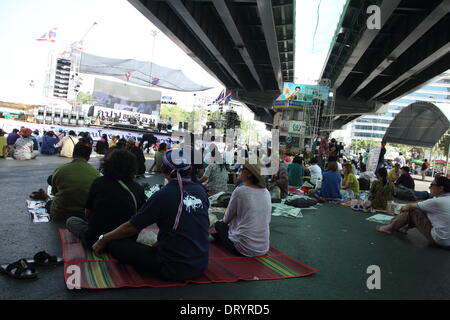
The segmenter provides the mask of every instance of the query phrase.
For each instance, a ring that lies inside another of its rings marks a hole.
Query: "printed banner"
[[[101,119],[114,118],[118,118],[118,120],[124,120],[126,121],[132,118],[137,119],[135,120],[144,124],[151,124],[156,127],[159,117],[157,116],[149,115],[141,113],[133,112],[124,110],[120,110],[102,107],[95,106],[89,112],[89,116],[97,117]]]
[[[283,91],[281,96],[280,96],[279,100],[291,100],[300,101],[308,104],[312,103],[314,99],[318,99],[327,102],[329,95],[329,88],[327,87],[317,85],[313,85],[297,84],[285,82],[283,87]]]
[[[112,109],[137,113],[142,113],[154,116],[159,116],[161,103],[161,92],[159,91],[128,84],[129,83],[122,83],[96,78],[94,84],[94,90],[93,94],[94,106],[102,107]]]
[[[368,161],[367,162],[366,171],[371,172],[376,172],[377,167],[379,158],[381,151],[381,147],[379,146],[377,147],[373,147],[370,149]]]
[[[19,129],[23,126],[29,128],[34,131],[35,129],[39,130],[41,136],[44,131],[54,131],[56,134],[61,129],[66,133],[73,129],[77,135],[81,132],[88,132],[94,140],[99,140],[103,134],[107,134],[109,140],[112,135],[117,135],[121,138],[127,139],[132,137],[136,139],[142,137],[143,133],[121,130],[106,129],[98,128],[74,126],[68,126],[45,124],[41,124],[17,121],[14,120],[0,119],[0,126],[6,133],[10,133],[14,129]],[[166,135],[154,134],[155,137],[160,140],[161,143],[165,143],[169,146],[183,141],[182,137],[173,137]]]

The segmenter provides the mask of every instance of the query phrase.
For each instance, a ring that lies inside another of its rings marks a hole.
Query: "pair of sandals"
[[[20,279],[32,279],[37,277],[38,273],[33,267],[54,266],[59,265],[63,263],[63,259],[56,256],[53,256],[44,251],[41,251],[34,255],[33,259],[21,259],[13,263],[9,264],[0,264],[0,272],[8,275],[13,278]]]
[[[32,192],[32,194],[30,196],[31,199],[39,201],[47,201],[49,197],[48,196],[46,192],[42,189],[37,190],[39,191]]]

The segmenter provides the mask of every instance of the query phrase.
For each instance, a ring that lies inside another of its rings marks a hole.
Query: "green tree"
[[[86,92],[80,91],[77,96],[77,103],[80,104],[90,104],[93,102],[93,98],[91,93],[90,92]]]
[[[355,151],[356,152],[360,152],[361,149],[365,150],[368,149],[373,146],[377,146],[381,143],[380,142],[373,140],[353,140],[351,143],[351,149]]]
[[[446,156],[447,156],[449,152],[450,140],[450,129],[440,140],[438,143],[438,149]]]

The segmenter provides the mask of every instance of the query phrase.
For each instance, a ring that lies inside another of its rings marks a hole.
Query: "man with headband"
[[[120,262],[133,266],[137,271],[150,273],[167,280],[178,281],[186,281],[200,276],[207,269],[209,246],[208,236],[209,220],[208,214],[209,202],[205,189],[199,184],[191,181],[191,166],[182,154],[182,150],[173,150],[166,153],[163,159],[163,172],[169,182],[166,186],[154,194],[147,201],[134,217],[113,231],[99,237],[98,241],[93,245],[93,250],[97,255],[106,250]],[[155,223],[159,229],[157,243],[153,246],[148,246],[135,242],[139,231]]]

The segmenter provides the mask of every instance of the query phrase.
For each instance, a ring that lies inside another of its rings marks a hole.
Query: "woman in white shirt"
[[[309,166],[310,176],[310,182],[314,185],[318,184],[317,183],[317,180],[322,177],[322,171],[320,167],[318,165],[318,160],[315,158],[313,158],[310,162],[311,165]]]
[[[270,245],[269,240],[270,235],[269,226],[271,218],[271,197],[269,192],[265,186],[265,181],[261,174],[261,165],[252,165],[247,162],[240,169],[239,180],[245,184],[235,189],[232,195],[223,220],[216,222],[215,227],[217,233],[212,235],[216,240],[220,242],[231,252],[237,255],[252,257],[265,255],[269,250]]]

